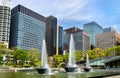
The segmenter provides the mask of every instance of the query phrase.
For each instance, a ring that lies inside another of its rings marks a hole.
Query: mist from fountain
[[[41,59],[41,67],[44,68],[50,68],[48,64],[47,52],[46,47],[46,43],[44,38],[42,46]]]
[[[52,73],[51,73],[51,69],[48,63],[48,59],[47,56],[48,58],[46,47],[46,43],[44,38],[43,41],[42,47],[41,58],[41,67],[37,69],[36,69],[40,75],[41,74],[54,74]],[[42,71],[43,71],[43,72],[42,73]]]
[[[76,65],[75,60],[75,52],[74,43],[73,34],[71,34],[70,38],[69,51],[69,56],[68,63],[65,69],[67,73],[68,72],[74,72],[81,73],[81,69]]]
[[[75,55],[74,57],[75,53],[74,55],[75,48],[74,47],[74,41],[72,33],[70,37],[69,52],[69,58],[68,62],[67,67],[78,67],[75,63]]]
[[[91,72],[92,71],[91,68],[89,60],[89,57],[87,53],[86,55],[86,65],[84,69],[85,72]]]
[[[86,54],[86,68],[91,68],[90,65],[89,58],[88,54]]]
[[[52,72],[51,71],[50,67],[48,63],[48,59],[47,56],[48,58],[46,47],[46,43],[44,38],[43,41],[42,48],[41,61],[41,68],[46,68],[48,70],[48,74]]]
[[[6,59],[6,55],[4,53],[2,61],[3,65],[3,67],[5,67]]]

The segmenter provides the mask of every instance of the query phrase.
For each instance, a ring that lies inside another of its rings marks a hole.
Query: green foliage
[[[11,59],[8,57],[13,54],[11,53],[14,52],[6,47],[8,46],[4,44],[0,44],[0,63],[1,63],[3,59],[3,55],[5,54],[7,59],[6,62],[7,65],[9,62],[7,60]]]
[[[3,44],[0,44],[0,53],[2,54],[6,54],[7,49],[7,45]]]
[[[7,47],[8,46],[4,44],[0,44],[0,49],[6,49]]]
[[[67,63],[69,57],[69,53],[67,51],[65,55],[63,55],[63,62],[66,63]]]
[[[120,46],[115,46],[111,48],[110,51],[112,52],[112,56],[119,56],[120,54]]]
[[[26,61],[30,58],[29,57],[28,51],[20,49],[15,51],[14,50],[13,58],[15,63],[15,67],[18,63],[21,67],[22,65],[23,67],[23,65],[25,62]],[[18,61],[19,61],[20,62],[18,62]]]
[[[96,48],[92,50],[88,50],[86,53],[88,54],[90,59],[100,58],[101,57],[105,57],[105,51],[104,50],[99,48]]]
[[[53,56],[54,62],[54,67],[58,67],[60,64],[61,63],[62,63],[64,59],[63,60],[63,55],[55,55]]]
[[[86,51],[86,53],[88,53],[90,59],[100,58],[100,57],[113,56],[119,56],[120,54],[120,46],[113,46],[115,47],[104,49],[105,50],[98,48],[94,48],[96,49]]]
[[[40,66],[40,62],[41,62],[40,60],[41,56],[40,52],[36,49],[32,48],[34,49],[31,49],[28,51],[16,48],[16,47],[11,48],[11,50],[7,48],[7,46],[3,44],[0,44],[0,63],[1,63],[3,58],[3,54],[5,54],[7,59],[6,61],[6,65],[12,65],[10,66],[16,65],[14,66],[19,66],[23,67],[23,66],[27,67],[31,66],[35,67]],[[94,48],[96,49],[86,51],[85,53],[88,53],[90,59],[94,59],[107,56],[120,56],[120,46],[113,46],[115,47],[104,49],[105,50],[98,48]],[[51,64],[52,64],[51,67],[53,64],[53,67],[63,67],[67,64],[68,60],[69,54],[67,51],[65,55],[54,55],[52,60],[53,60]],[[80,51],[76,50],[75,53],[75,58],[76,60],[80,60],[81,59],[83,54],[82,55],[82,51]],[[30,63],[29,64],[25,64],[25,61],[30,61]],[[13,60],[11,60],[9,59],[13,58]]]
[[[40,66],[40,58],[41,54],[40,53],[37,49],[33,48],[29,50],[29,55],[30,65],[33,66]]]
[[[80,60],[81,59],[83,54],[82,55],[82,51],[78,50],[76,50],[75,53],[75,60]]]
[[[63,66],[67,65],[69,54],[67,51],[65,55],[55,55],[53,56],[54,62],[54,67],[65,67]],[[80,59],[82,56],[82,51],[77,51],[79,50],[75,51],[75,58],[76,60],[80,60]]]

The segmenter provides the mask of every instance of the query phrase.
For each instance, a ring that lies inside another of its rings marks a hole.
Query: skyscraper
[[[41,51],[42,47],[42,42],[45,37],[45,31],[46,27],[45,22],[45,17],[25,7],[21,5],[20,5],[16,6],[16,7],[12,9],[11,14],[11,26],[10,31],[11,29],[10,34],[10,47],[17,47],[23,49],[28,50],[32,48],[35,48]]]
[[[90,34],[89,33],[84,31],[85,30],[80,30],[78,31],[73,33],[74,38],[75,42],[75,48],[76,50],[80,50],[84,52],[88,50],[90,50]]]
[[[75,50],[80,50],[84,52],[84,51],[89,50],[90,50],[90,34],[84,31],[85,30],[81,30],[78,28],[74,27],[72,28],[71,28],[64,30],[64,50],[67,50],[68,52],[69,48],[70,36],[71,33],[73,33],[73,35],[75,44],[74,48],[75,46]]]
[[[68,51],[69,49],[69,44],[70,38],[70,34],[76,32],[80,30],[80,29],[76,27],[71,27],[73,28],[65,29],[63,32],[63,50],[64,50]]]
[[[58,42],[59,46],[58,44],[59,50],[59,54],[62,54],[63,50],[63,27],[59,26],[59,35],[58,39],[59,43]]]
[[[119,33],[115,31],[110,31],[112,32],[101,33],[103,34],[97,34],[96,37],[96,47],[98,48],[107,49],[105,48],[110,48],[114,46],[119,46],[120,44],[120,34]]]
[[[63,28],[58,26],[57,19],[57,18],[53,16],[50,16],[46,18],[46,37],[47,51],[49,56],[51,56],[61,54],[62,44],[62,32]]]
[[[90,42],[91,40],[91,49],[95,47],[96,45],[95,41],[96,43],[95,39],[95,35],[98,34],[103,33],[103,28],[95,22],[92,22],[84,24],[84,30],[88,32],[89,33],[91,37]]]
[[[9,41],[9,37],[10,27],[10,0],[0,0],[0,43],[6,44],[8,48]]]
[[[103,29],[103,33],[109,32],[116,31],[115,29],[111,27],[108,27]]]

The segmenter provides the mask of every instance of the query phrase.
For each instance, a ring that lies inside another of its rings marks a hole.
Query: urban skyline
[[[111,26],[107,27],[103,26],[102,23],[110,24],[119,23],[119,22],[115,23],[116,19],[111,20],[111,16],[110,16],[112,12],[108,12],[111,11],[115,11],[111,8],[109,11],[108,7],[102,8],[100,9],[107,10],[107,19],[103,18],[101,19],[105,19],[100,22],[99,16],[99,13],[93,10],[92,9],[98,8],[98,6],[91,9],[91,7],[88,9],[86,6],[90,5],[95,1],[95,5],[97,2],[97,0],[93,0],[90,3],[90,0],[85,0],[82,2],[83,0],[74,0],[76,1],[70,0],[66,0],[62,5],[63,0],[60,1],[56,0],[52,2],[52,0],[47,1],[52,4],[44,7],[44,3],[42,8],[41,9],[41,4],[45,1],[39,1],[42,3],[37,6],[37,7],[45,12],[50,12],[46,14],[47,13],[38,12],[34,9],[33,11],[32,8],[28,6],[24,6],[21,2],[22,0],[20,1],[16,0],[19,4],[15,3],[18,4],[13,8],[11,8],[9,4],[11,0],[0,0],[0,55],[0,68],[1,72],[15,72],[25,70],[23,71],[29,70],[32,72],[31,70],[37,70],[39,75],[40,74],[48,73],[46,74],[52,73],[51,70],[52,70],[54,75],[54,70],[56,71],[57,68],[61,68],[60,69],[59,71],[64,72],[71,72],[78,73],[80,74],[81,72],[85,73],[85,77],[88,77],[87,73],[84,72],[90,72],[95,71],[95,75],[97,71],[98,70],[95,69],[99,69],[98,71],[105,72],[109,72],[112,76],[113,71],[118,72],[119,72],[120,64],[120,34],[118,33],[119,29],[117,25],[113,25],[117,27],[116,28]],[[98,74],[101,78],[102,73],[99,72]],[[82,77],[82,75],[78,76],[77,74],[75,77]],[[105,1],[103,1],[102,5],[104,6]],[[33,5],[35,1],[32,3],[29,5]],[[44,8],[49,7],[49,10]],[[17,77],[16,73],[13,76]],[[64,75],[68,78],[70,76]],[[108,6],[109,3],[105,3]],[[55,5],[59,3],[60,5]],[[66,69],[65,70],[61,69],[62,68]],[[78,13],[80,14],[76,14],[76,12]],[[94,14],[98,14],[97,16]],[[108,77],[108,73],[106,73],[107,75]],[[5,77],[9,77],[7,76],[5,75]],[[22,75],[26,77],[28,76]],[[117,9],[115,12],[118,11]],[[45,0],[46,3],[47,0]],[[92,77],[94,77],[93,74]],[[103,0],[99,1],[100,2]],[[89,12],[91,11],[92,13]],[[57,73],[58,74],[61,72]],[[60,76],[55,76],[58,77]]]
[[[52,33],[51,38],[45,38],[47,39],[51,39],[53,34],[53,41],[52,40],[54,49],[56,48],[56,50],[55,50],[58,55],[58,48],[60,50],[58,47],[58,44],[60,47],[59,43],[60,43],[61,43],[61,51],[62,51],[62,40],[61,42],[62,39],[62,33],[63,28],[65,28],[65,27],[60,24],[59,23],[58,19],[57,21],[55,20],[50,22],[50,20],[46,22],[46,28],[48,28],[50,29],[46,29],[46,31],[49,30],[52,32],[47,33],[50,34],[51,33],[51,35]],[[95,22],[93,21],[94,22],[84,23],[83,26],[84,30],[88,32],[91,36],[89,37],[91,37],[90,40],[91,45],[95,46],[95,35],[98,34],[102,33],[104,28],[105,27],[103,27],[100,25],[96,23],[96,20]],[[41,19],[42,15],[41,14],[36,12],[32,10],[30,9],[32,8],[25,7],[27,8],[25,9],[29,8],[28,9],[29,12],[26,11],[28,10],[23,10],[22,11],[22,7],[20,9],[21,12],[24,11],[22,12],[27,14],[27,15],[32,17],[41,21],[44,20],[43,22],[45,22],[45,18],[48,18],[46,16],[44,17],[43,15],[44,19],[42,17]],[[62,30],[59,30],[58,28],[59,24],[62,28],[63,27]],[[12,29],[15,29],[13,28],[12,27],[12,21],[11,21],[11,31],[14,31]],[[11,12],[11,17],[12,17],[14,12],[12,11]],[[52,15],[49,15],[55,17],[57,20],[58,18]],[[58,35],[58,31],[62,32],[60,33]],[[60,42],[59,41],[58,38],[60,38]],[[14,43],[15,45],[19,43]],[[36,16],[39,16],[40,15],[40,18]],[[51,31],[51,28],[48,27],[52,27],[52,29]],[[24,5],[19,4],[22,6],[23,6]],[[25,47],[29,46],[31,45],[28,45]],[[17,9],[14,10],[17,11]],[[13,20],[13,18],[10,19]],[[13,35],[9,36],[12,37],[12,36]],[[4,0],[3,3],[4,5]],[[11,9],[13,10],[14,8]],[[10,42],[11,44],[11,39]],[[19,6],[18,4],[17,6]],[[51,19],[53,19],[52,17]],[[82,29],[81,27],[80,29]],[[59,37],[60,35],[61,37]],[[17,38],[19,38],[18,36]],[[33,39],[32,41],[34,41]],[[18,42],[20,42],[19,40]],[[53,50],[52,52],[54,52]],[[45,25],[44,26],[45,28]],[[95,31],[96,30],[98,31]]]
[[[58,18],[58,20],[59,24],[65,28],[65,29],[68,28],[75,26],[78,26],[79,28],[83,28],[83,24],[86,23],[93,21],[95,21],[99,24],[104,28],[108,27],[112,27],[116,29],[119,33],[120,32],[119,25],[120,25],[119,20],[120,15],[120,11],[118,7],[120,6],[119,4],[119,0],[110,1],[108,0],[91,0],[93,1],[86,0],[82,1],[84,0],[78,0],[74,1],[72,0],[68,0],[64,1],[64,3],[63,4],[63,0],[58,0],[54,1],[52,0],[50,1],[46,0],[42,1],[28,0],[30,1],[26,0],[13,0],[15,1],[11,1],[11,8],[15,7],[16,5],[21,4],[26,7],[28,7],[34,11],[47,17],[47,16],[52,15]],[[51,2],[53,2],[51,6],[49,3]],[[35,6],[30,6],[33,5]],[[67,7],[64,7],[65,6]],[[105,7],[107,8],[104,8]]]

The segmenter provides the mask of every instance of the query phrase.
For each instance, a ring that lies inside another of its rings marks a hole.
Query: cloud
[[[16,1],[12,1],[12,5],[13,4],[12,6],[13,8],[13,5],[20,4],[21,4],[39,13],[44,15],[45,16],[53,15],[57,17],[60,20],[66,19],[81,20],[90,20],[96,18],[100,17],[99,16],[96,8],[93,6],[90,7],[89,5],[93,5],[91,3],[95,0],[90,1],[92,0],[42,0],[44,1],[36,0],[14,0]],[[35,6],[30,6],[33,5]]]
[[[97,15],[101,12],[98,12],[97,8],[94,8],[96,7],[92,5],[91,2],[95,0],[89,1],[91,0],[65,0],[67,1],[59,0],[60,1],[57,0],[57,1],[53,3],[53,7],[55,12],[54,15],[59,18],[59,20],[67,19],[65,20],[69,19],[70,20],[78,20],[76,21],[80,20],[78,21],[83,20],[92,20],[97,18],[101,16],[102,15]]]
[[[116,30],[120,31],[120,29],[118,28],[120,24],[119,22],[120,18],[120,8],[119,10],[120,4],[120,0],[111,0],[113,1],[107,0],[11,0],[12,2],[11,4],[12,8],[16,6],[17,4],[21,4],[26,7],[42,15],[48,17],[46,16],[52,15],[58,18],[58,22],[60,22],[64,27],[64,21],[70,21],[66,23],[65,22],[65,27],[69,22],[69,26],[70,24],[73,25],[78,25],[80,21],[80,24],[84,24],[83,22],[86,22],[95,21],[99,24],[105,27],[110,26],[115,27]],[[78,22],[75,22],[76,21]],[[81,22],[82,20],[82,23]]]
[[[66,18],[68,17],[75,14],[76,12],[79,12],[88,3],[88,0],[70,0],[71,1],[67,0],[63,3],[63,1],[57,1],[57,2],[55,2],[55,5],[53,5],[55,8],[53,8],[57,10],[57,13],[55,14],[58,18]],[[63,4],[62,3],[63,3]],[[62,5],[62,6],[61,6]]]

